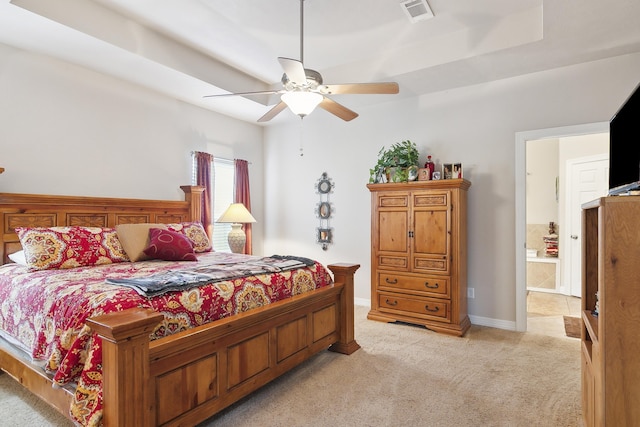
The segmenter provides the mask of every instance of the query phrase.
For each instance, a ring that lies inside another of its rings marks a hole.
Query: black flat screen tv
[[[640,190],[640,84],[634,91],[610,120],[610,141],[609,164],[609,195],[629,194],[629,191]]]

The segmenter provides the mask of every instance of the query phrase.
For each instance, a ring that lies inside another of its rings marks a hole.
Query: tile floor
[[[529,332],[561,337],[566,337],[564,326],[564,322],[563,315],[578,317],[580,315],[581,303],[581,299],[576,297],[559,294],[533,291],[528,291],[527,296],[527,331]]]

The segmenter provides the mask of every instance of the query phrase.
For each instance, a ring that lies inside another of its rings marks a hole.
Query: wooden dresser
[[[640,426],[640,231],[637,226],[640,216],[640,196],[613,196],[598,199],[583,205],[582,238],[583,267],[582,284],[582,313],[583,326],[581,335],[582,385],[582,412],[585,426]],[[598,315],[593,314],[598,303]]]
[[[369,319],[388,322],[399,321],[422,325],[432,330],[459,336],[463,336],[470,326],[467,310],[467,265],[466,247],[467,191],[472,183],[463,179],[398,183],[368,184],[372,203],[371,236],[371,309],[368,314]]]

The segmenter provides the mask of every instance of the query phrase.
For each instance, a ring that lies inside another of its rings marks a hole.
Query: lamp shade
[[[296,114],[300,116],[305,116],[311,113],[319,103],[323,100],[323,96],[321,94],[313,92],[296,91],[294,92],[289,92],[285,93],[281,96],[281,100]]]
[[[221,223],[253,223],[257,221],[255,219],[242,203],[232,203],[227,209],[218,219],[216,222]]]

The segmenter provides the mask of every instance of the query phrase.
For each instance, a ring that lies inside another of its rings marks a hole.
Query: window
[[[231,229],[231,224],[219,223],[215,222],[229,206],[234,200],[234,190],[235,166],[233,160],[218,158],[214,157],[212,168],[212,201],[213,207],[212,211],[213,227],[212,243],[214,251],[223,252],[231,252],[229,247],[227,238],[228,234]],[[196,166],[194,161],[192,169],[193,171],[193,182],[195,185],[196,179]]]

